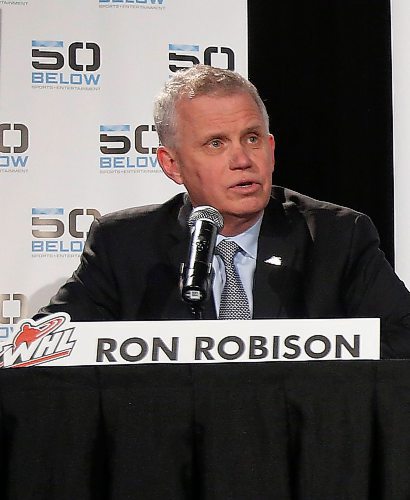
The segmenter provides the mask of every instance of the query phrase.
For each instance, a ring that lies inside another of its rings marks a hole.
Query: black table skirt
[[[40,367],[0,370],[1,472],[0,498],[15,500],[38,499],[97,500],[150,499],[171,500],[184,499],[229,500],[300,499],[313,500],[410,499],[410,361],[355,361],[351,362],[288,362],[206,365],[156,365],[52,368]]]

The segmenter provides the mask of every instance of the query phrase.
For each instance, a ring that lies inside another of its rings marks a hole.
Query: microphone
[[[182,299],[193,306],[202,304],[209,296],[212,267],[212,261],[215,249],[217,235],[219,231],[223,226],[223,218],[219,211],[213,207],[209,206],[198,206],[192,210],[188,220],[188,224],[191,231],[191,235],[187,258],[185,264],[181,264],[180,275],[180,287]]]

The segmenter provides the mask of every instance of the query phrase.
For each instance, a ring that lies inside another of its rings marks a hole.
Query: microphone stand
[[[191,307],[191,313],[192,313],[195,320],[202,320],[203,318],[203,309],[202,304],[192,304]]]
[[[183,301],[187,304],[195,320],[203,320],[203,315],[204,303],[208,298],[209,280],[201,282],[204,287],[206,283],[206,288],[201,290],[197,289],[191,289],[182,294],[183,288],[184,274],[186,270],[186,267],[184,263],[181,263],[180,268],[180,287],[182,296],[181,297]]]

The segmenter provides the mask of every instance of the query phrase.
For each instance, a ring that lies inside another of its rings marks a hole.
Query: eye
[[[259,136],[255,135],[250,135],[248,138],[249,143],[253,144],[257,144],[259,141]]]
[[[209,144],[212,148],[218,148],[222,145],[222,141],[219,139],[214,139],[210,141]]]

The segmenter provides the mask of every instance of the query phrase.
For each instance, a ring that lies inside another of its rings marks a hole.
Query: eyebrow
[[[257,125],[251,126],[246,128],[244,131],[244,135],[254,132],[263,133],[265,128],[263,125],[259,124]]]
[[[261,135],[265,133],[265,128],[263,125],[259,124],[255,124],[245,128],[242,132],[241,130],[241,136],[246,135],[252,133],[257,133],[261,134]],[[209,133],[205,138],[205,143],[210,141],[214,139],[226,139],[227,135],[223,132],[215,132],[213,133]]]

